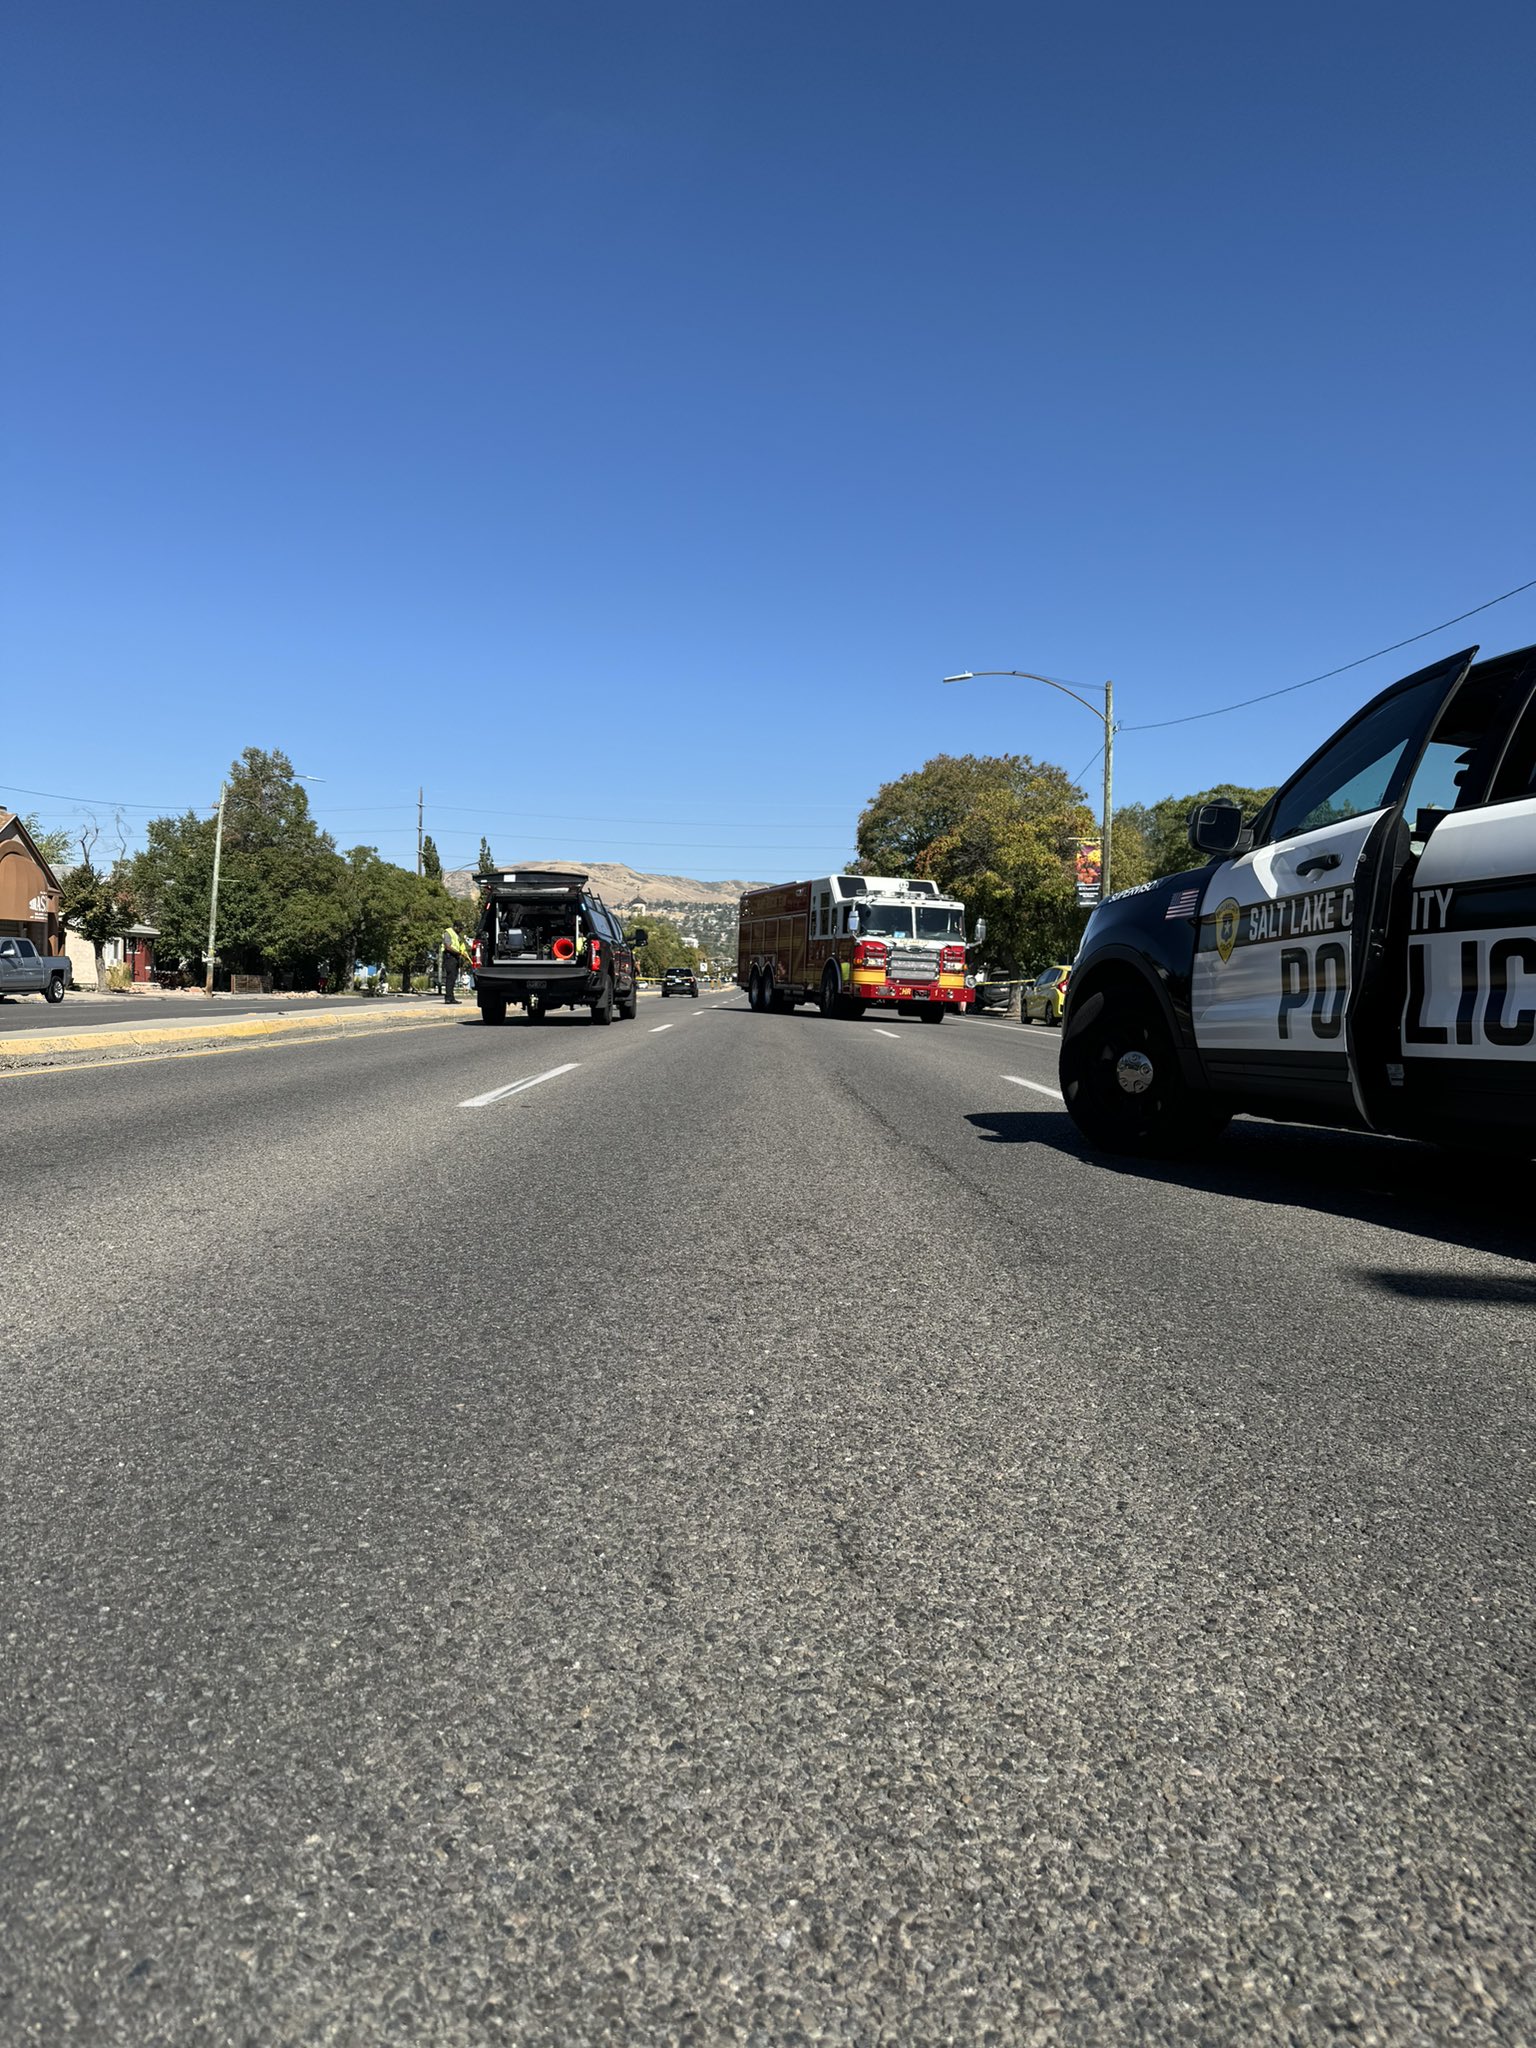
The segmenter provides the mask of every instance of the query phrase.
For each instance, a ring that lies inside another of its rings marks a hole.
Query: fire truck
[[[975,993],[967,984],[964,905],[943,895],[933,880],[844,875],[820,879],[768,886],[745,892],[740,900],[736,979],[754,1009],[788,1011],[803,1003],[815,1003],[824,1015],[858,1018],[871,1003],[940,1024],[950,1010],[965,1010]],[[984,920],[977,927],[978,944],[985,936]]]

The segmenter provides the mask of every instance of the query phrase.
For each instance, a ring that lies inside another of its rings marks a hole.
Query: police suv
[[[1060,1065],[1062,1091],[1075,1124],[1093,1144],[1118,1152],[1171,1153],[1212,1137],[1237,1111],[1536,1154],[1536,647],[1475,663],[1476,647],[1400,681],[1364,707],[1283,785],[1251,823],[1232,805],[1204,804],[1190,815],[1190,842],[1207,864],[1109,897],[1091,916],[1071,980]]]

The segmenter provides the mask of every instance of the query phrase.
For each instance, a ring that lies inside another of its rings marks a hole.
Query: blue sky
[[[558,853],[703,875],[767,878],[835,866],[872,791],[937,751],[1026,750],[1098,780],[1088,714],[1033,684],[939,685],[959,668],[1023,667],[1115,690],[1126,728],[1279,687],[1400,638],[1532,577],[1533,180],[1528,98],[1536,25],[1529,6],[1041,7],[983,4],[527,5],[511,0],[12,2],[4,44],[5,394],[0,799],[66,822],[74,809],[24,787],[158,808],[211,804],[225,763],[247,743],[286,749],[337,839],[413,860],[417,784],[446,860]],[[1376,687],[1475,636],[1489,651],[1536,640],[1536,590],[1457,630],[1275,705],[1118,741],[1121,800],[1279,777]]]

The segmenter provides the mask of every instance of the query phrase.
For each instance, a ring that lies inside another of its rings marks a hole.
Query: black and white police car
[[[1190,839],[1206,865],[1109,897],[1090,918],[1071,981],[1060,1063],[1061,1085],[1072,1120],[1092,1143],[1117,1152],[1171,1153],[1211,1138],[1237,1112],[1536,1154],[1536,647],[1475,663],[1476,647],[1409,676],[1368,703],[1246,822],[1234,807],[1209,803],[1191,814]]]

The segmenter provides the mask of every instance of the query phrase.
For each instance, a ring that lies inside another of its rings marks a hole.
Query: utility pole
[[[423,809],[424,789],[419,785],[418,792],[418,822],[416,872],[419,879],[423,873]]]
[[[210,918],[206,957],[205,993],[211,997],[213,993],[217,911],[221,854],[227,783],[221,783],[221,787],[217,817],[215,847],[210,904]]]
[[[1104,686],[1104,729],[1105,733],[1103,787],[1101,869],[1100,902],[1111,893],[1112,786],[1114,720],[1113,715],[1113,684],[1107,679]]]

